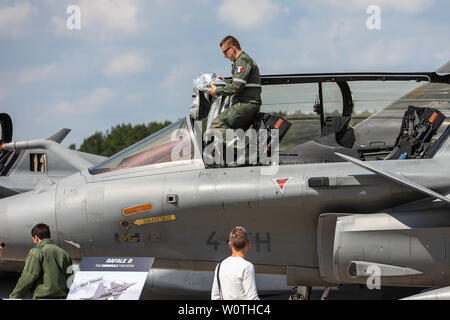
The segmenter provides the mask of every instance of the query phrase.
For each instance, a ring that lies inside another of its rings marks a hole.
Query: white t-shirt
[[[240,257],[231,257],[231,256],[222,261],[220,268],[219,275],[223,300],[259,300],[256,288],[255,279],[255,273],[253,264]],[[211,295],[211,300],[220,300],[221,297],[217,280],[217,267],[216,267]]]

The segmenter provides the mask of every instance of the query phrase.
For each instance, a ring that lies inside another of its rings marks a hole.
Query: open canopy
[[[450,124],[450,74],[426,73],[337,73],[333,74],[311,74],[267,75],[261,77],[263,86],[261,112],[280,115],[288,120],[292,125],[280,144],[280,164],[327,162],[342,161],[342,159],[333,155],[335,151],[346,153],[364,160],[374,160],[383,159],[392,151],[398,139],[399,132],[405,112],[410,105],[421,108],[432,108],[438,110],[447,117],[433,139],[438,138]],[[201,147],[203,141],[193,141],[199,137],[193,133],[193,120],[188,126],[187,119],[180,120],[109,158],[89,170],[91,174],[96,174],[144,166],[194,159],[194,142]],[[441,69],[446,71],[445,64]]]

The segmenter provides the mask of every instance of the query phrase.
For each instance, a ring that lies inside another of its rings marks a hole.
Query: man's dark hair
[[[247,244],[248,241],[247,232],[245,228],[238,226],[237,226],[230,232],[229,239],[233,248],[238,251],[244,249]]]
[[[50,229],[48,225],[43,223],[39,223],[32,228],[31,233],[32,237],[36,236],[41,240],[48,238],[50,238]]]
[[[221,40],[220,47],[225,44],[227,46],[231,46],[231,45],[235,47],[239,50],[241,50],[241,48],[238,40],[234,37],[230,35]]]

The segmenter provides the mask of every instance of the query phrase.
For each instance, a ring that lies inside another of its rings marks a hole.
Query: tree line
[[[129,124],[121,124],[111,128],[104,133],[97,131],[92,135],[85,139],[80,146],[79,151],[95,154],[108,157],[139,141],[148,136],[171,124],[171,121],[167,121],[163,122],[151,122],[146,125],[142,124],[133,125]],[[68,147],[73,150],[76,150],[76,145],[74,143]]]

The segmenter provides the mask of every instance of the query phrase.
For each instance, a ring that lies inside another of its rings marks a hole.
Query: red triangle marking
[[[276,180],[276,181],[279,186],[282,191],[285,185],[285,183],[290,179],[280,179]]]

